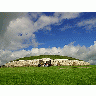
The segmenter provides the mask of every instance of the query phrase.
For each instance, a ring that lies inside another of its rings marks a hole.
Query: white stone
[[[75,65],[90,65],[90,63],[88,62],[81,61],[77,60],[73,60],[63,59],[55,59],[55,60],[48,58],[43,58],[41,59],[27,60],[26,61],[24,60],[15,61],[6,63],[5,65],[8,66],[14,65],[15,66],[20,66],[29,65],[27,64],[31,65],[35,66],[33,65],[38,65],[39,64],[39,60],[43,60],[45,64],[47,60],[48,61],[51,60],[51,64],[54,66],[57,66],[58,61],[60,64],[60,65],[64,65],[62,66],[67,65],[69,66],[70,64],[72,66],[75,61]]]

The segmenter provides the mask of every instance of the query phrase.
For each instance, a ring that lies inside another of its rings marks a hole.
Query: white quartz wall
[[[51,60],[51,64],[54,66],[57,66],[58,62],[61,66],[67,66],[80,65],[90,65],[90,63],[82,61],[75,60],[61,59],[55,59],[55,60],[48,58],[49,59],[42,58],[44,59],[40,59],[28,60],[22,60],[10,62],[5,64],[7,67],[16,66],[14,67],[25,66],[38,66],[39,62],[39,60],[44,60],[45,62],[49,60]]]

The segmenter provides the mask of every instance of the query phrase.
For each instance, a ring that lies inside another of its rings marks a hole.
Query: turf
[[[23,60],[27,60],[40,59],[45,58],[58,59],[62,59],[75,60],[84,61],[82,60],[81,60],[74,58],[66,56],[54,55],[41,55],[37,56],[33,56],[21,58],[20,58],[13,61]],[[12,62],[11,60],[10,62]]]
[[[89,67],[90,68],[78,68],[81,67],[85,67],[85,66],[58,66],[42,67],[19,67],[9,68],[11,67],[7,68],[0,68],[0,85],[96,85],[96,65],[88,65],[90,66],[86,66]]]

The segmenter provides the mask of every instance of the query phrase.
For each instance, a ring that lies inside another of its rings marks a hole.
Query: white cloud
[[[34,27],[37,29],[41,29],[46,26],[52,24],[58,23],[58,18],[53,18],[55,17],[51,16],[50,17],[42,15],[34,24]]]
[[[1,17],[0,22],[1,27],[0,34],[0,49],[13,50],[17,50],[22,48],[26,48],[30,46],[37,47],[42,43],[40,43],[37,42],[35,36],[35,32],[36,32],[41,29],[45,28],[47,30],[51,30],[50,24],[54,24],[59,23],[60,19],[56,14],[58,14],[58,13],[55,13],[55,16],[46,16],[46,15],[39,12],[39,13],[34,12],[29,15],[27,14],[29,13],[25,13],[11,12],[6,12],[4,13],[0,13]],[[63,12],[59,14],[61,14],[62,14],[61,19],[65,19],[66,17],[70,19],[73,18],[77,17],[79,13],[69,13],[65,12],[64,14]]]
[[[81,47],[80,45],[74,46],[74,44],[73,46],[74,42],[69,43],[71,44],[66,45],[62,48],[58,47],[59,48],[54,47],[50,48],[39,48],[41,49],[35,48],[31,48],[33,49],[26,51],[26,50],[12,51],[14,52],[6,50],[4,51],[5,50],[0,50],[0,56],[1,64],[5,64],[5,63],[10,61],[13,60],[24,57],[26,57],[40,55],[59,55],[72,57],[78,59],[86,61],[84,62],[89,62],[91,64],[96,64],[96,41],[94,41],[94,45],[91,45],[91,46],[87,48],[84,46]]]
[[[77,23],[77,26],[82,27],[83,25],[85,29],[88,30],[92,29],[92,28],[96,27],[96,19],[92,18],[94,19],[90,19],[84,20],[82,21]]]
[[[4,40],[7,40],[7,44],[10,46],[6,47],[11,50],[14,50],[26,47],[28,47],[28,46],[33,44],[36,45],[35,37],[34,32],[33,24],[28,18],[22,17],[23,18],[18,18],[15,20],[10,21],[9,26],[8,25],[7,30],[5,34],[4,35]],[[29,40],[27,39],[32,38],[32,42],[33,43],[29,42]],[[27,40],[27,44],[23,44],[24,40]]]
[[[58,12],[54,13],[55,18],[56,17],[59,17],[61,19],[59,20],[66,19],[71,19],[75,18],[79,16],[80,12]]]
[[[44,29],[44,31],[47,30],[51,31],[51,27],[49,26],[45,26],[47,27],[44,27],[43,31]]]
[[[39,49],[38,48],[34,48],[30,51],[33,53],[39,53]]]
[[[83,21],[79,22],[73,26],[68,25],[68,24],[61,28],[61,31],[63,31],[67,29],[77,27],[75,26],[80,27],[82,27],[86,29],[87,30],[93,30],[91,29],[96,28],[96,19],[94,17],[93,19],[81,20]],[[80,13],[78,13],[77,18],[79,14]],[[68,18],[71,19],[72,19],[72,18]],[[70,15],[68,16],[70,17]],[[74,15],[73,17],[75,17]]]
[[[60,28],[61,31],[66,31],[64,30],[69,29],[75,27],[70,25],[66,24],[68,25],[63,26],[65,27]]]
[[[28,16],[32,21],[36,22],[37,21],[39,17],[43,15],[42,12],[30,12]]]
[[[28,18],[27,13],[4,13],[4,16],[2,15],[3,13],[1,13],[1,15],[6,18],[8,18],[3,20],[4,24],[2,28],[1,28],[2,30],[0,32],[1,33],[0,38],[0,45],[1,43],[0,49],[4,49],[15,50],[28,47],[28,46],[33,45],[31,46],[36,47],[40,44],[37,42],[36,41],[36,40],[34,32],[35,32],[33,20],[32,22],[29,17]],[[31,41],[29,40],[31,37]],[[26,42],[24,41],[27,41],[27,44]],[[24,43],[25,42],[25,45]]]
[[[95,23],[96,25],[96,19],[89,19],[82,21],[78,23],[78,26],[84,26],[90,24],[94,25]]]
[[[34,47],[39,47],[37,46],[41,44],[42,43],[38,43],[36,40],[35,36],[35,32],[39,30],[40,28],[44,28],[44,26],[46,30],[51,30],[51,27],[46,26],[52,24],[54,24],[56,22],[58,22],[58,19],[56,18],[50,17],[43,15],[41,14],[43,13],[38,13],[34,12],[33,14],[32,12],[30,17],[27,13],[4,13],[4,16],[2,15],[3,13],[0,14],[4,17],[5,15],[5,19],[3,21],[3,17],[2,19],[1,26],[3,22],[5,23],[4,24],[2,28],[1,27],[0,35],[1,33],[0,38],[0,45],[1,43],[0,49],[19,50],[17,49],[26,48],[30,46],[30,45]],[[34,18],[38,20],[36,21],[35,22],[30,19]]]
[[[62,20],[67,18],[68,19],[72,19],[78,17],[80,13],[78,12],[55,12],[53,16],[48,16],[42,15],[34,24],[35,29],[38,29],[36,30],[41,29],[51,24],[57,24],[61,22]]]

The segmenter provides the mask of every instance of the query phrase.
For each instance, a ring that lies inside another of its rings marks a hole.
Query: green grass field
[[[89,65],[91,66],[87,66],[88,67],[90,68],[74,68],[77,67],[86,67],[86,66],[57,66],[43,67],[18,67],[10,68],[12,67],[6,68],[0,68],[0,85],[96,85],[96,65]]]

